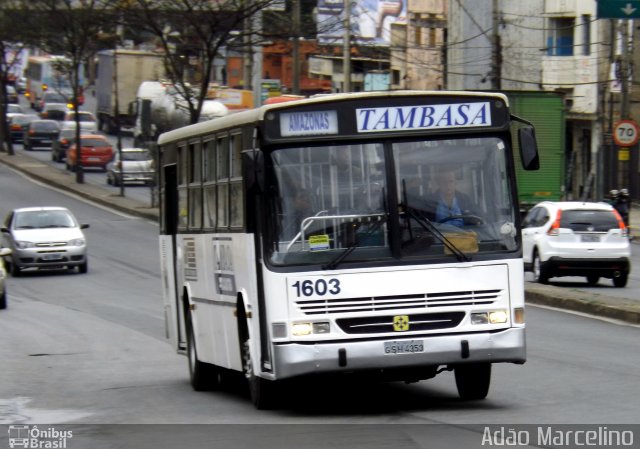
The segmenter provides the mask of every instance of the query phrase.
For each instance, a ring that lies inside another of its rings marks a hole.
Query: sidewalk
[[[102,187],[90,184],[76,184],[75,175],[48,165],[40,161],[20,153],[13,156],[0,152],[0,163],[26,174],[32,178],[46,184],[75,194],[81,197],[128,214],[148,219],[157,222],[159,217],[158,209],[145,206],[134,200],[120,196]],[[525,286],[525,296],[527,303],[538,304],[576,311],[623,321],[635,324],[640,324],[640,300],[620,298],[594,293],[580,291],[567,287],[560,287],[549,285],[544,285],[527,282]],[[640,206],[633,205],[630,215],[631,232],[634,237],[633,242],[640,245]]]
[[[159,213],[157,208],[151,208],[135,200],[125,197],[99,186],[87,183],[80,184],[76,183],[75,174],[46,164],[36,159],[20,153],[10,156],[6,153],[0,151],[0,163],[23,173],[36,180],[56,188],[70,192],[78,196],[131,215],[158,221]]]

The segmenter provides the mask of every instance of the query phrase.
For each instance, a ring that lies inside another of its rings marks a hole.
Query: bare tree
[[[101,47],[109,47],[114,44],[109,41],[112,35],[104,31],[113,26],[114,11],[117,4],[117,0],[31,0],[32,7],[41,18],[47,18],[40,23],[45,24],[41,29],[42,35],[42,42],[41,47],[50,53],[64,56],[66,60],[60,63],[58,69],[65,71],[69,79],[73,97],[73,110],[78,113],[80,100],[82,94],[83,64]],[[84,183],[84,176],[80,151],[80,130],[79,114],[76,113],[76,150],[77,154],[75,170],[77,183]]]
[[[180,104],[187,109],[190,123],[198,122],[207,93],[214,65],[214,59],[219,56],[221,48],[233,41],[249,46],[255,42],[246,38],[260,39],[258,35],[245,32],[244,24],[258,12],[274,4],[275,0],[132,0],[126,7],[126,20],[128,26],[144,30],[153,35],[165,54],[165,71],[177,94]],[[188,76],[192,69],[198,76]]]

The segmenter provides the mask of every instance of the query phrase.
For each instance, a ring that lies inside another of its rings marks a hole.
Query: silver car
[[[153,183],[155,174],[153,158],[148,150],[139,148],[122,148],[122,160],[116,150],[113,159],[107,166],[107,184],[119,186],[123,179],[125,183],[140,182],[148,185]]]
[[[1,229],[3,242],[2,246],[10,248],[13,253],[9,256],[4,256],[9,270],[13,276],[20,276],[23,269],[32,268],[77,268],[80,273],[86,273],[88,269],[87,250],[87,242],[82,230],[88,228],[89,224],[79,224],[74,216],[68,209],[60,207],[33,207],[16,209],[8,214]]]

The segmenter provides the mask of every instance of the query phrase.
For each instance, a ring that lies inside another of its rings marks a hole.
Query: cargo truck
[[[142,51],[118,49],[98,52],[98,73],[96,83],[97,100],[96,105],[96,113],[99,129],[109,133],[115,133],[119,119],[121,129],[128,130],[134,128],[136,117],[136,101],[138,89],[143,81],[156,81],[162,79],[165,73],[163,56],[158,53]],[[116,93],[117,97],[117,112],[116,109]]]
[[[521,165],[519,160],[516,161],[516,175],[521,212],[525,212],[538,202],[545,201],[558,201],[564,199],[565,191],[565,142],[566,126],[564,96],[558,93],[535,91],[502,91],[508,98],[512,114],[532,122],[535,128],[540,161],[540,167],[538,171],[530,172],[520,169]],[[519,157],[519,151],[514,151],[517,160]]]

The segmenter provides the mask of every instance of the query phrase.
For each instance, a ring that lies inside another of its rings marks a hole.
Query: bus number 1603
[[[327,294],[335,295],[341,293],[340,282],[336,277],[328,280],[318,279],[314,281],[310,280],[298,281],[292,285],[296,290],[297,297],[303,296],[308,297],[316,295],[319,296],[323,296]]]

